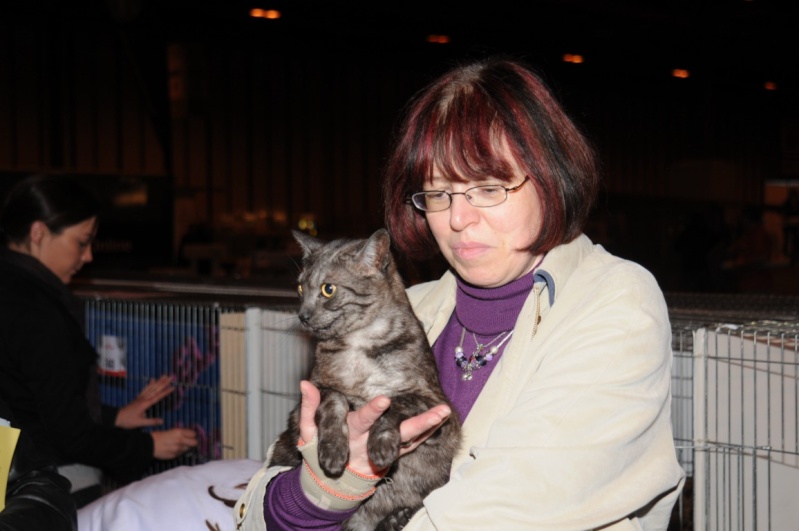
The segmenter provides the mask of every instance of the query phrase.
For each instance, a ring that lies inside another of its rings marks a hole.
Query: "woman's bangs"
[[[488,119],[480,112],[456,113],[450,112],[434,132],[433,143],[433,163],[444,175],[448,180],[459,183],[484,180],[488,178],[494,178],[506,181],[514,179],[511,165],[503,153],[501,128],[496,123],[494,119]]]

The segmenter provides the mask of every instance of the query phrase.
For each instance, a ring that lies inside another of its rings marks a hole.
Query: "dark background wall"
[[[184,271],[268,280],[286,268],[290,228],[312,223],[322,237],[365,235],[381,225],[380,175],[396,120],[409,96],[457,61],[508,52],[537,67],[598,148],[604,164],[604,191],[587,233],[616,253],[637,260],[653,270],[666,289],[733,290],[741,287],[721,274],[694,285],[696,261],[720,268],[727,245],[740,233],[742,214],[756,208],[770,237],[769,282],[757,289],[779,290],[783,267],[780,205],[790,186],[799,183],[799,42],[796,36],[797,8],[791,4],[763,0],[620,2],[554,0],[525,3],[500,1],[478,6],[457,2],[348,2],[342,7],[319,1],[276,2],[152,0],[36,0],[4,3],[0,9],[0,189],[31,171],[76,175],[103,195],[106,205],[93,272],[149,274]],[[275,7],[284,13],[279,21],[249,18],[250,7]],[[449,35],[450,44],[429,43],[428,35]],[[563,62],[566,53],[583,55],[582,65]],[[687,80],[671,76],[675,67],[689,70]],[[685,243],[686,235],[701,235],[706,241]]]

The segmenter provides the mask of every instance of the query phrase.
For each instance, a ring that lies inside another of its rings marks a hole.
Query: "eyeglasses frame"
[[[449,192],[441,190],[431,190],[409,194],[405,197],[405,202],[411,205],[419,211],[423,213],[438,212],[442,212],[448,210],[452,205],[452,196],[457,195],[463,195],[468,203],[475,208],[490,208],[501,205],[507,201],[509,194],[518,191],[526,182],[531,180],[528,174],[519,185],[510,188],[502,185],[480,185],[472,187],[462,192]],[[497,186],[504,189],[506,192],[505,198],[500,202],[496,204],[488,206],[483,206],[475,205],[469,201],[467,194],[468,192],[477,188],[488,187],[492,187]],[[443,193],[449,196],[449,204],[446,208],[439,210],[425,210],[421,208],[413,201],[413,197],[418,194],[422,195],[429,192]]]

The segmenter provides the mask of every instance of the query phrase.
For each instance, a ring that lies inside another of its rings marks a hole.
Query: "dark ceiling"
[[[424,46],[428,34],[450,35],[450,49],[459,52],[578,53],[585,56],[587,64],[650,63],[662,68],[686,68],[709,72],[757,77],[795,86],[799,80],[799,1],[789,0],[492,0],[482,3],[448,0],[360,1],[298,0],[20,0],[6,4],[6,16],[41,17],[63,20],[93,20],[100,24],[114,24],[152,38],[230,40],[256,32],[285,36],[293,46],[312,46],[327,43],[347,43],[368,47],[376,51],[398,53]],[[280,20],[256,20],[247,16],[251,7],[278,9],[284,14]]]

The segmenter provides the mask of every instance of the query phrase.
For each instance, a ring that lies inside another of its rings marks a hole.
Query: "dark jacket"
[[[4,510],[0,514],[0,531],[75,531],[77,527],[77,519],[75,503],[70,495],[70,484],[68,480],[57,473],[55,464],[44,459],[24,430],[20,433],[9,473]],[[18,427],[12,418],[11,409],[0,399],[0,418],[11,421],[12,427]]]
[[[0,397],[10,406],[18,424],[31,438],[43,455],[59,464],[80,463],[101,468],[108,473],[129,478],[145,470],[153,457],[153,439],[148,433],[114,427],[115,410],[102,414],[97,391],[96,361],[97,354],[85,336],[81,306],[59,279],[37,260],[3,247],[0,251]]]

